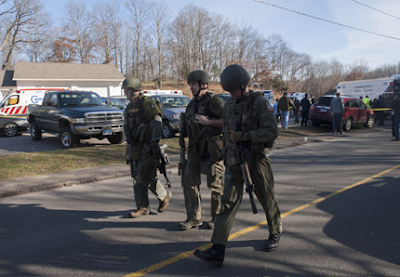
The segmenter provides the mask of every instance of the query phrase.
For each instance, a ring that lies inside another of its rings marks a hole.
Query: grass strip
[[[0,160],[0,180],[37,175],[49,174],[77,169],[116,164],[126,164],[125,154],[126,152],[126,144],[116,145],[111,145],[89,146],[83,146],[70,149],[62,149],[53,151],[49,151],[2,156]],[[289,139],[301,136],[308,136],[330,132],[330,128],[312,127],[299,127],[301,126],[279,131],[278,140]],[[168,155],[175,155],[179,154],[180,149],[177,136],[173,138],[165,139],[160,140],[160,145],[167,144],[169,148],[165,149]]]

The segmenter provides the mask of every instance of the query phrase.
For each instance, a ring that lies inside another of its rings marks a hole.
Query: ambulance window
[[[7,102],[6,106],[11,105],[15,105],[19,103],[19,96],[17,95],[13,95],[15,96],[11,96],[7,101]]]

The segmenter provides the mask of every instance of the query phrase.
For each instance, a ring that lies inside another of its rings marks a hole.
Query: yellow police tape
[[[390,108],[374,108],[371,110],[376,111],[388,111],[392,109]]]

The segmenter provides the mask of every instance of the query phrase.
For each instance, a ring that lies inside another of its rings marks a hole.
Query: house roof
[[[108,81],[123,81],[125,78],[114,65],[106,64],[88,64],[66,63],[38,63],[18,62],[15,66],[13,81],[30,80],[82,80],[89,81],[87,80]]]
[[[16,82],[12,80],[13,78],[14,70],[0,70],[0,87],[16,87]]]

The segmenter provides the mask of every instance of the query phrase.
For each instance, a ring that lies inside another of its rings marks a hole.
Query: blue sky
[[[266,38],[273,33],[280,34],[295,52],[309,54],[314,62],[321,60],[329,62],[334,58],[345,64],[350,64],[363,60],[368,64],[371,69],[387,64],[392,64],[400,62],[400,0],[394,0],[247,0],[204,0],[200,1],[188,0],[153,0],[167,6],[173,15],[177,15],[182,8],[189,4],[200,6],[212,12],[219,14],[233,22],[249,24]],[[53,19],[61,18],[65,5],[70,0],[42,0],[45,10],[53,15]],[[363,32],[310,17],[317,17],[340,24],[367,31]],[[88,8],[100,0],[75,0],[75,2],[84,2]],[[123,3],[125,0],[102,0],[99,2]],[[385,36],[375,35],[367,32],[377,33]],[[278,8],[266,4],[270,4],[282,7]],[[383,36],[395,37],[395,39]],[[284,10],[289,9],[296,12]]]

